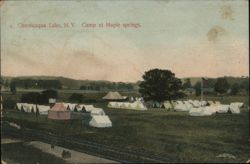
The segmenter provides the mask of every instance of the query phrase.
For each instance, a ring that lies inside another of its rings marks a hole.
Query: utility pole
[[[203,78],[201,78],[201,101],[203,101]]]

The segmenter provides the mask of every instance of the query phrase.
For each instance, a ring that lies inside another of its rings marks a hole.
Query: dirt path
[[[1,144],[15,143],[22,142],[24,141],[16,139],[6,138],[1,138]]]
[[[71,157],[70,158],[66,158],[65,160],[70,163],[117,163],[117,162],[110,160],[94,156],[83,153],[78,152],[73,150],[68,149],[58,146],[54,146],[54,148],[51,148],[51,145],[49,144],[38,141],[33,141],[26,144],[29,145],[30,145],[43,151],[43,152],[47,152],[47,153],[55,155],[57,157],[61,158],[63,150],[68,151],[71,153]]]

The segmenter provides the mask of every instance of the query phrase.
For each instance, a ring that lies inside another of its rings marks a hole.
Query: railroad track
[[[31,129],[25,128],[23,128],[20,130],[9,128],[6,126],[2,126],[2,134],[10,135],[10,136],[22,138],[28,140],[36,140],[41,141],[58,146],[60,146],[80,152],[85,153],[104,158],[112,160],[123,163],[167,163],[172,162],[170,163],[177,162],[173,159],[145,152],[139,151],[130,150],[128,149],[105,145],[93,142],[78,139],[61,136],[56,135],[48,132]]]

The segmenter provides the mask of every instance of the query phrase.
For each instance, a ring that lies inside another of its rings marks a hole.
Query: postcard
[[[41,164],[84,163],[250,163],[249,90],[249,2],[245,0],[211,0],[207,1],[195,0],[121,0],[117,1],[111,0],[31,0],[0,0],[1,20],[1,129],[1,163],[37,163]]]

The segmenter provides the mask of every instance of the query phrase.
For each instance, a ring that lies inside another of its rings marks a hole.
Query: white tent
[[[215,101],[215,105],[221,105],[220,101]]]
[[[74,104],[68,103],[68,108],[69,106],[70,111],[74,111],[75,108],[77,104]]]
[[[70,109],[70,103],[63,103],[64,106],[68,109]]]
[[[206,106],[208,103],[209,102],[202,100],[204,101],[200,101],[200,105],[202,106]]]
[[[193,101],[193,106],[196,107],[201,107],[201,105],[200,101],[196,100]]]
[[[124,102],[123,104],[124,108],[129,109],[131,108],[130,102]]]
[[[126,108],[126,104],[123,102],[120,103],[120,108],[125,109]]]
[[[193,108],[189,111],[189,115],[192,116],[209,116],[213,114],[214,112],[215,114],[215,110],[210,107],[200,107],[198,108]]]
[[[41,105],[37,105],[37,109],[38,108],[40,114],[43,115],[48,115],[48,110],[49,112],[50,108],[49,106]]]
[[[16,106],[17,104],[17,109],[20,110],[22,110],[20,109],[24,106],[22,105],[27,105],[27,103],[17,103]]]
[[[108,127],[112,127],[112,123],[108,116],[104,115],[92,115],[92,118],[90,122],[89,123],[90,126],[94,127],[103,128]]]
[[[185,104],[177,104],[174,108],[175,111],[189,111],[189,110]]]
[[[185,104],[183,102],[178,100],[177,102],[176,100],[177,104]]]
[[[231,103],[229,107],[229,110],[234,114],[239,114],[240,113],[240,109],[239,104],[235,103]]]
[[[129,104],[129,107],[127,109],[141,110],[147,110],[146,106],[141,102],[140,101],[136,101],[134,102]]]
[[[92,105],[84,105],[86,111],[89,112],[90,112],[96,108]]]
[[[219,113],[227,113],[229,110],[229,105],[217,105],[216,108],[217,109],[216,112]]]
[[[208,101],[209,106],[214,106],[216,104],[212,101]]]
[[[209,115],[215,114],[217,109],[211,106],[205,106],[203,111],[204,115],[210,116]]]
[[[184,103],[189,111],[191,108],[193,108],[193,106],[190,102],[186,101],[184,101]]]
[[[36,112],[36,105],[34,104],[28,104],[28,105],[30,109],[30,111],[31,113],[33,109],[33,112]]]
[[[105,115],[105,111],[104,113],[103,109],[99,108],[94,108],[96,109],[91,110],[91,115]]]
[[[118,92],[108,92],[103,98],[103,99],[108,100],[123,100],[127,98],[125,97],[124,97]]]
[[[166,101],[162,104],[162,108],[163,107],[166,109],[172,109],[173,107],[170,101]]]
[[[108,105],[109,108],[115,108],[116,104],[116,102],[109,102]]]
[[[244,103],[240,102],[233,102],[229,105],[235,105],[239,107],[239,108],[243,107]]]
[[[31,113],[32,109],[32,107],[35,112],[35,109],[33,107],[33,104],[30,104],[26,103],[22,105],[24,111],[28,113]]]
[[[171,101],[171,103],[173,107],[174,109],[175,107],[178,103],[175,101]]]
[[[189,114],[191,116],[202,116],[203,115],[202,112],[203,108],[201,107],[197,108],[194,108],[190,109]]]
[[[85,105],[83,104],[79,104],[75,105],[74,111],[75,109],[79,112],[80,111],[82,111],[82,109],[85,109]]]

